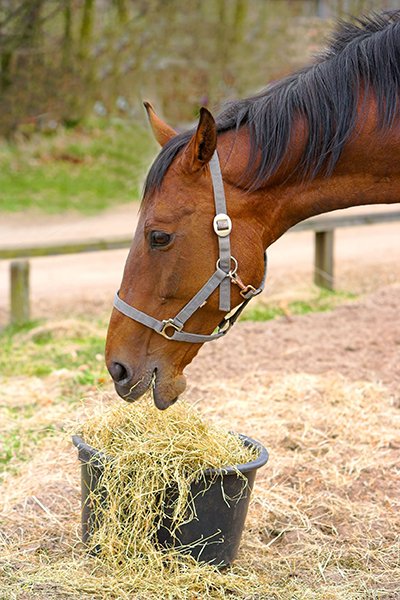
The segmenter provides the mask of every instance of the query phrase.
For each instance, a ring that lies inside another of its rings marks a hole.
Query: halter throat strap
[[[232,230],[232,222],[227,212],[223,181],[217,152],[215,151],[209,164],[210,168],[214,195],[215,210],[216,214],[213,221],[213,229],[218,237],[219,255],[215,271],[204,285],[195,295],[179,312],[174,318],[159,320],[133,307],[122,300],[117,292],[114,299],[114,307],[126,316],[148,327],[168,339],[181,342],[200,343],[217,339],[225,335],[237,319],[244,308],[250,300],[264,289],[267,271],[267,254],[264,255],[264,273],[262,281],[259,287],[255,289],[252,285],[245,286],[237,275],[238,264],[235,258],[231,256],[230,241],[230,234]],[[217,288],[219,288],[219,309],[227,313],[213,334],[196,334],[183,331],[184,325],[193,314],[206,303],[208,299]],[[244,300],[241,304],[231,311],[231,284],[237,284],[241,289],[240,293]]]

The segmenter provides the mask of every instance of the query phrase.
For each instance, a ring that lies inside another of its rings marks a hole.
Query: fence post
[[[10,320],[12,324],[22,325],[30,320],[29,276],[30,266],[28,260],[17,260],[10,263],[10,305],[11,309],[10,314]]]
[[[315,233],[315,250],[314,273],[314,283],[318,286],[330,290],[334,290],[334,230],[330,230],[326,231],[319,231]]]

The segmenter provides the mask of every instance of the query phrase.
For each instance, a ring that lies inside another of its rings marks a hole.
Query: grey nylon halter
[[[244,308],[250,300],[264,289],[267,271],[267,254],[264,255],[264,273],[262,281],[258,288],[248,285],[244,285],[237,274],[238,264],[236,259],[231,255],[230,244],[230,235],[232,228],[232,222],[227,213],[223,181],[217,152],[215,151],[210,163],[216,213],[213,222],[213,228],[218,237],[219,251],[219,257],[216,264],[216,270],[210,278],[188,303],[181,309],[175,317],[167,319],[161,321],[131,306],[122,300],[117,293],[114,300],[114,307],[126,316],[152,329],[167,339],[180,342],[201,343],[219,338],[225,335],[237,319]],[[219,309],[227,313],[214,333],[206,335],[191,333],[183,331],[184,325],[193,314],[206,303],[209,297],[219,286]],[[232,283],[238,285],[241,289],[240,293],[244,300],[235,310],[231,311],[231,305],[230,292]]]

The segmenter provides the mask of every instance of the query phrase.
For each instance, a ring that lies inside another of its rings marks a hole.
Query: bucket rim
[[[218,468],[208,468],[204,470],[204,475],[237,475],[237,472],[244,473],[256,470],[265,465],[269,458],[269,453],[262,443],[244,434],[237,434],[229,432],[238,436],[243,442],[245,446],[254,448],[260,452],[254,460],[244,463]],[[81,436],[73,434],[72,439],[73,444],[77,447],[79,455],[79,460],[84,463],[90,462],[96,466],[101,466],[102,461],[103,462],[110,458],[102,452],[94,448],[85,442]],[[87,455],[88,460],[81,458],[82,454]]]

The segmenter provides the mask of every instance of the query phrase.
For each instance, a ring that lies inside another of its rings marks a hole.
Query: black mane
[[[279,167],[289,147],[292,124],[297,116],[304,117],[308,125],[308,138],[298,168],[298,173],[304,177],[312,178],[321,173],[327,175],[331,174],[347,141],[355,128],[360,86],[365,90],[372,90],[377,100],[379,113],[379,128],[390,128],[400,113],[400,9],[357,19],[352,22],[339,22],[339,27],[326,50],[309,66],[268,87],[258,95],[230,103],[216,119],[218,132],[238,129],[245,124],[250,130],[251,147],[248,171],[254,163],[257,153],[261,151],[261,157],[251,185],[252,190],[262,187]],[[144,196],[160,186],[168,167],[193,134],[192,130],[176,136],[165,145],[151,167],[145,185]]]

